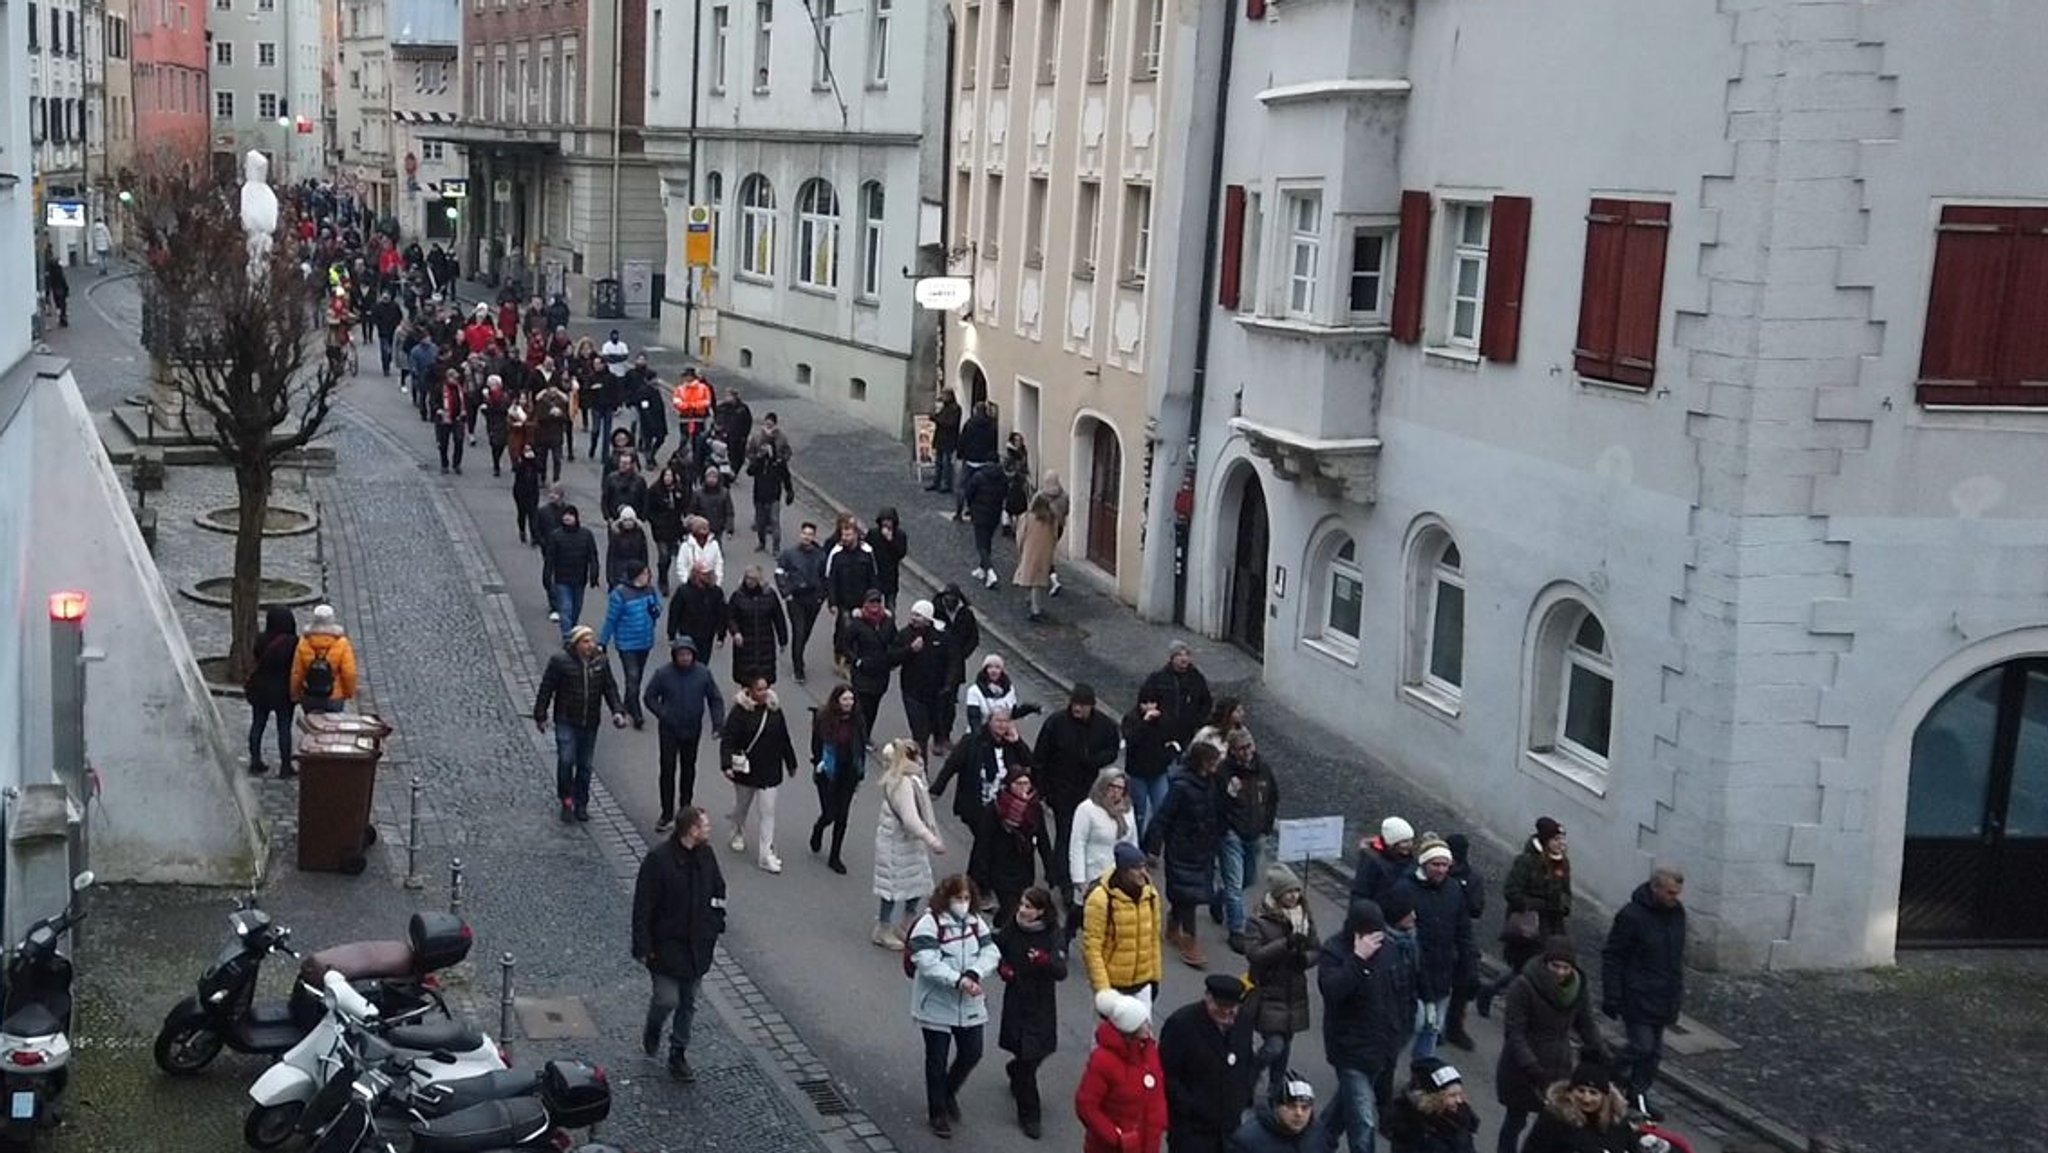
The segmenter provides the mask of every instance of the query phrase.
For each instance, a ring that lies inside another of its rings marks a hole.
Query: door
[[[1016,388],[1016,419],[1012,430],[1022,434],[1029,456],[1027,476],[1035,488],[1037,477],[1041,476],[1045,463],[1040,456],[1043,444],[1040,425],[1041,417],[1041,397],[1039,385],[1019,379]]]
[[[1238,511],[1234,549],[1230,572],[1225,637],[1262,661],[1266,605],[1266,576],[1268,564],[1269,526],[1262,488],[1256,476],[1248,473],[1244,483]]]
[[[2035,944],[2048,942],[2048,905],[2036,896],[2048,885],[2048,658],[2029,658],[1981,671],[1954,688],[1923,719],[1913,739],[1899,916],[1901,944]]]
[[[963,361],[960,370],[967,394],[966,407],[971,411],[974,407],[988,400],[987,382],[982,370],[973,361]]]
[[[1117,435],[1107,425],[1098,423],[1093,426],[1087,514],[1086,558],[1111,576],[1116,574],[1120,507],[1121,453]]]

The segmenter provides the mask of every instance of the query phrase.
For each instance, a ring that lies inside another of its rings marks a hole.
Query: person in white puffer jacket
[[[1122,769],[1111,765],[1100,770],[1087,798],[1075,809],[1067,861],[1069,884],[1066,932],[1070,941],[1079,929],[1086,887],[1112,869],[1117,843],[1138,844],[1137,821],[1132,809],[1127,773]]]
[[[962,689],[962,699],[970,732],[980,728],[988,717],[1000,710],[1007,710],[1015,721],[1039,711],[1039,705],[1020,702],[1013,680],[1007,676],[1004,658],[998,653],[989,653],[983,659],[980,673]]]
[[[876,839],[873,888],[879,902],[877,921],[870,941],[879,947],[901,950],[910,920],[935,886],[930,855],[946,852],[925,778],[923,756],[915,740],[900,738],[888,743],[880,753],[883,768],[876,781],[882,796]]]

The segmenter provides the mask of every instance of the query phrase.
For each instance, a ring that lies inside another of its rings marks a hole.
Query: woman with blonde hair
[[[1043,492],[1033,496],[1025,514],[1019,518],[1017,533],[1019,560],[1013,575],[1013,584],[1028,589],[1028,620],[1039,621],[1045,616],[1040,598],[1050,585],[1060,531],[1052,502]]]
[[[900,951],[904,944],[904,933],[920,902],[934,889],[931,855],[946,852],[925,778],[924,756],[914,740],[902,737],[886,744],[880,754],[882,769],[875,782],[882,796],[876,836],[873,885],[878,901],[878,915],[870,941],[879,947]]]
[[[1544,1097],[1545,1108],[1522,1145],[1520,1153],[1630,1153],[1637,1148],[1637,1135],[1628,1123],[1628,1104],[1605,1066],[1581,1060],[1568,1079],[1551,1084]]]

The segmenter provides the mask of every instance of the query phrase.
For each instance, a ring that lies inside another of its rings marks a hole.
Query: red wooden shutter
[[[2018,208],[2011,275],[2008,282],[2000,367],[2000,392],[1989,403],[2035,405],[2048,404],[2048,352],[2048,212]]]
[[[1972,390],[1998,385],[1999,336],[2016,226],[2011,210],[1970,206],[1945,206],[1939,226],[1919,375],[1919,399],[1925,402],[1967,402]]]
[[[1392,339],[1412,344],[1420,341],[1422,333],[1423,298],[1428,260],[1431,195],[1426,191],[1407,190],[1402,193],[1396,269],[1390,324]]]
[[[1247,19],[1264,19],[1267,7],[1266,0],[1246,0],[1245,14]]]
[[[1492,199],[1485,295],[1479,343],[1480,355],[1498,362],[1513,363],[1517,356],[1532,203],[1528,197],[1497,196]]]
[[[1246,191],[1242,185],[1229,185],[1225,190],[1223,231],[1220,256],[1218,305],[1234,310],[1239,307],[1242,273],[1243,239],[1246,211]]]
[[[1575,370],[1580,376],[1610,381],[1614,375],[1614,337],[1620,300],[1620,284],[1627,230],[1627,202],[1595,198],[1587,216],[1587,238],[1581,290],[1581,307],[1575,351]]]
[[[1661,296],[1668,244],[1670,209],[1668,202],[1628,202],[1628,216],[1620,278],[1614,345],[1614,375],[1608,378],[1617,382],[1647,388],[1653,383],[1661,312]]]

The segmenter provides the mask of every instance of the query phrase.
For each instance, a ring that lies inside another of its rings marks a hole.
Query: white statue
[[[249,256],[249,273],[252,279],[260,279],[263,275],[279,222],[279,204],[277,196],[268,183],[269,161],[261,151],[251,150],[245,154],[244,169],[245,178],[241,186],[240,216],[247,236]]]

